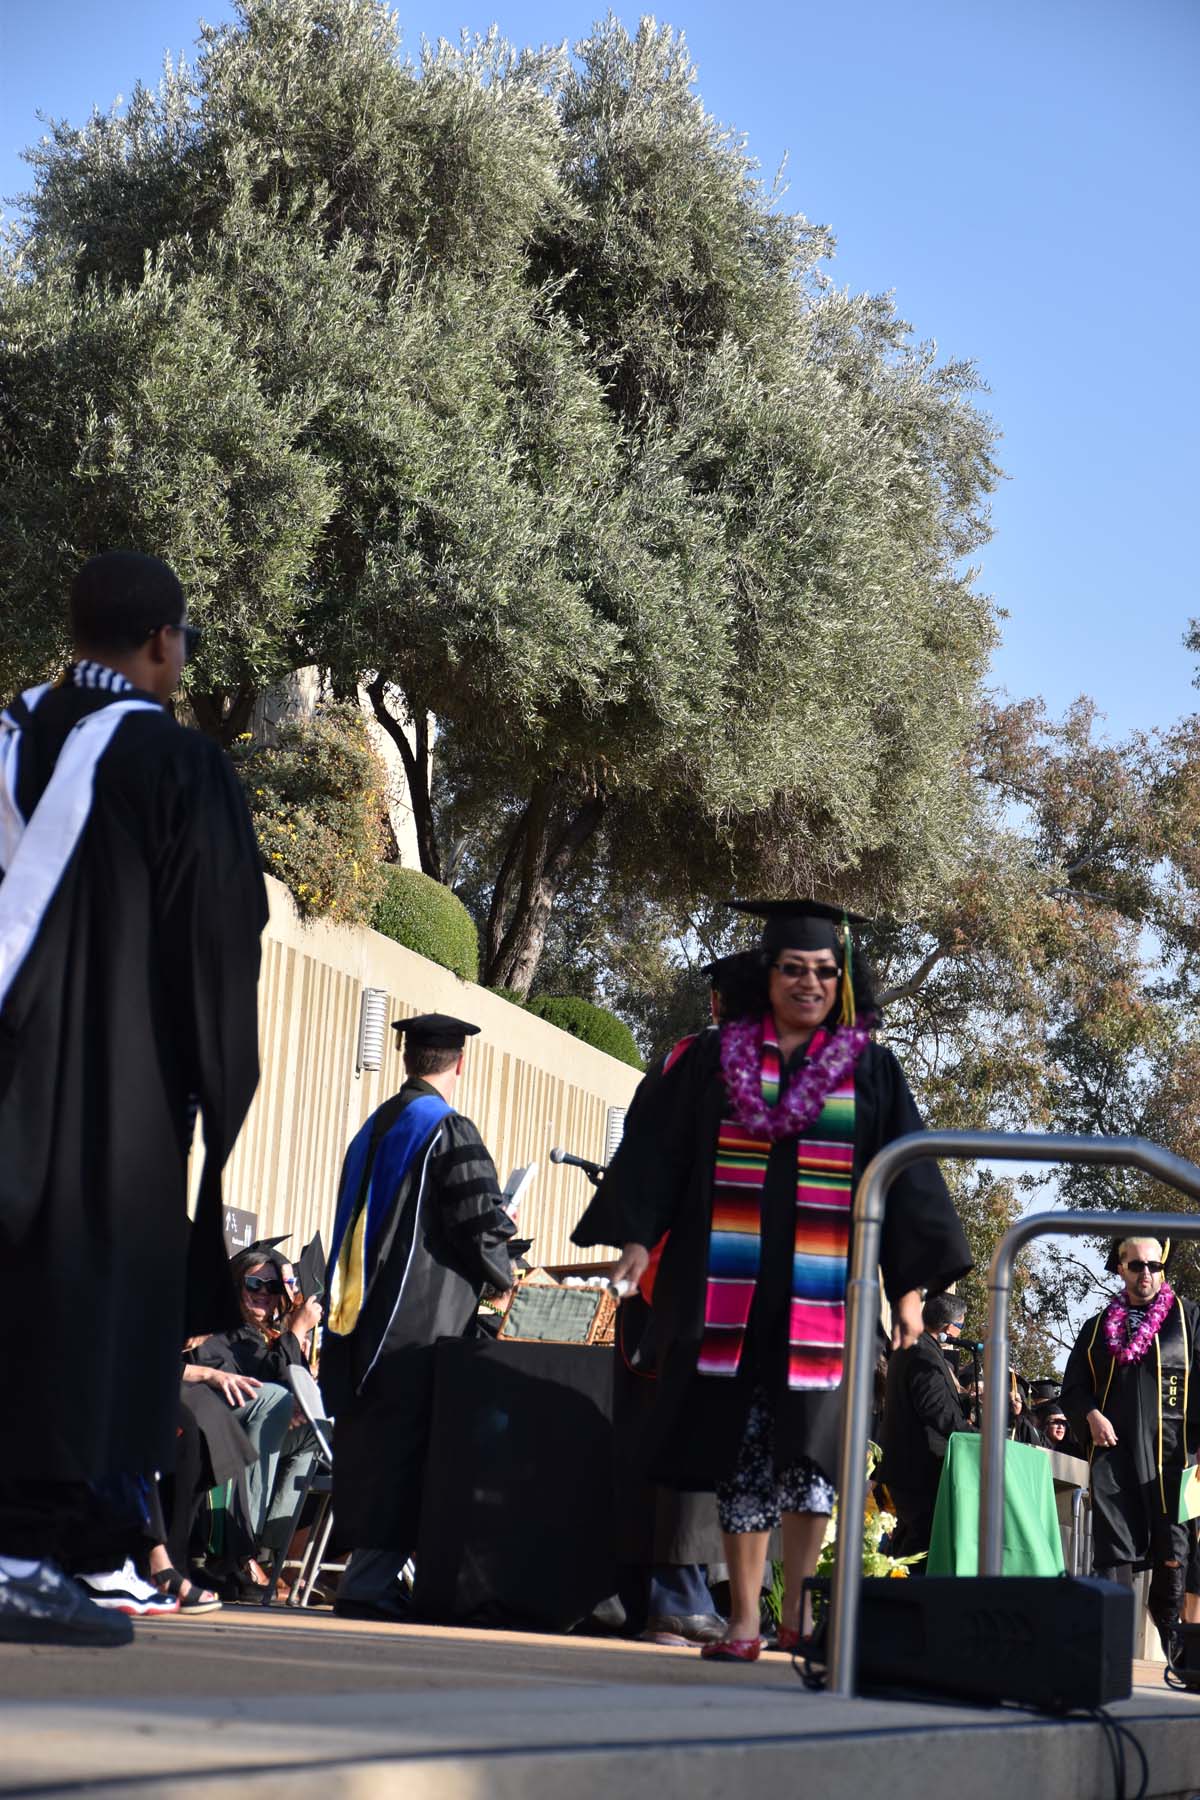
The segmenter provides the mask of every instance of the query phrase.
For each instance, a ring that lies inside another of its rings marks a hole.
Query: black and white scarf
[[[132,712],[159,710],[157,701],[124,697],[137,691],[118,673],[96,662],[80,661],[71,668],[68,678],[75,686],[107,690],[119,698],[82,718],[69,732],[44,793],[27,821],[17,804],[17,777],[22,735],[51,684],[30,688],[0,714],[0,1009],[34,941],[86,825],[93,801],[95,768],[121,721]]]

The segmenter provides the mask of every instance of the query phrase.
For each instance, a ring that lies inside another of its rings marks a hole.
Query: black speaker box
[[[978,1702],[1015,1702],[1054,1711],[1092,1708],[1129,1697],[1132,1689],[1133,1593],[1129,1589],[1095,1578],[1013,1577],[928,1577],[863,1580],[860,1615],[858,1677],[859,1691],[919,1691]]]

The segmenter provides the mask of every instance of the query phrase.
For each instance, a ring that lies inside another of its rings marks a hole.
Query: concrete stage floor
[[[746,1668],[702,1664],[696,1652],[598,1640],[340,1622],[327,1613],[228,1608],[220,1614],[140,1625],[131,1649],[85,1652],[0,1645],[0,1795],[180,1796],[182,1800],[321,1800],[401,1795],[407,1800],[716,1800],[810,1796],[815,1800],[922,1800],[939,1791],[992,1800],[1106,1800],[1118,1793],[1101,1726],[1087,1719],[1058,1720],[1014,1711],[875,1700],[840,1701],[804,1691],[784,1657],[771,1655]],[[1134,1697],[1112,1709],[1137,1735],[1149,1758],[1148,1800],[1200,1798],[1200,1696],[1171,1694],[1152,1665],[1138,1665]],[[1135,1759],[1130,1756],[1129,1797],[1137,1793]]]

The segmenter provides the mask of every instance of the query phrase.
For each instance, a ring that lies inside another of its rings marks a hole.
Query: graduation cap
[[[280,1253],[278,1246],[290,1241],[291,1233],[271,1238],[257,1240],[247,1246],[242,1254],[257,1253],[264,1261],[273,1261],[278,1267],[291,1259]]]
[[[1120,1239],[1115,1238],[1111,1240],[1108,1256],[1105,1265],[1106,1272],[1117,1275],[1120,1270],[1120,1252],[1122,1244],[1137,1240],[1137,1234],[1131,1233]],[[1170,1238],[1162,1240],[1153,1232],[1147,1232],[1146,1239],[1151,1241],[1160,1242],[1162,1246],[1162,1259],[1165,1264],[1169,1263],[1172,1247]]]
[[[406,1037],[410,1046],[415,1049],[427,1048],[453,1050],[461,1050],[469,1036],[477,1035],[480,1030],[478,1026],[442,1013],[429,1013],[391,1022],[392,1028],[400,1039]]]
[[[772,959],[784,950],[829,951],[837,960],[841,976],[840,993],[842,1023],[854,1024],[855,1018],[852,977],[853,947],[851,928],[869,923],[865,916],[841,907],[809,899],[730,901],[726,903],[735,910],[763,920],[761,947]]]
[[[322,1299],[325,1292],[326,1257],[319,1231],[303,1250],[296,1268],[297,1281],[301,1295],[306,1299]]]
[[[1033,1381],[1030,1385],[1030,1394],[1034,1404],[1043,1404],[1053,1401],[1057,1401],[1061,1392],[1061,1381],[1056,1378],[1042,1378]]]

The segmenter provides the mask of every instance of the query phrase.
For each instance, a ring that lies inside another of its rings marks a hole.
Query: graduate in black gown
[[[76,661],[56,683],[30,689],[6,708],[0,730],[0,1266],[4,1274],[0,1341],[0,1636],[78,1635],[98,1626],[51,1563],[102,1573],[142,1541],[144,1482],[173,1463],[180,1344],[191,1331],[219,1329],[237,1318],[221,1230],[221,1170],[257,1085],[257,974],[267,900],[250,819],[231,767],[216,743],[175,723],[167,709],[195,634],[176,577],[158,559],[114,551],[83,566],[70,596]],[[186,1167],[197,1106],[203,1118],[206,1155],[194,1225],[186,1217]]]
[[[352,1141],[344,1162],[326,1280],[329,1310],[321,1351],[320,1383],[328,1413],[335,1421],[333,1507],[339,1541],[355,1552],[339,1587],[336,1609],[344,1616],[396,1618],[402,1609],[398,1578],[416,1547],[433,1400],[433,1351],[438,1338],[472,1335],[483,1286],[506,1290],[513,1280],[508,1244],[516,1230],[503,1205],[495,1168],[475,1125],[450,1104],[464,1065],[464,1043],[479,1027],[445,1015],[428,1014],[394,1023],[403,1040],[407,1079],[399,1093],[379,1107]]]
[[[647,1457],[650,1477],[671,1486],[717,1492],[733,1596],[727,1643],[702,1650],[750,1661],[758,1654],[758,1596],[769,1531],[783,1517],[786,1584],[781,1643],[799,1641],[801,1580],[813,1570],[832,1503],[840,1428],[844,1298],[853,1189],[868,1161],[883,1145],[923,1123],[894,1055],[872,1040],[873,995],[843,911],[812,902],[745,903],[767,919],[759,955],[760,982],[755,1009],[696,1039],[648,1096],[573,1238],[578,1244],[624,1244],[616,1277],[637,1280],[666,1232],[653,1301],[659,1379]],[[919,1162],[903,1171],[889,1192],[881,1255],[884,1283],[902,1334],[920,1334],[921,1288],[942,1291],[972,1266],[965,1239],[936,1164]]]
[[[1135,1570],[1152,1569],[1148,1608],[1166,1647],[1171,1627],[1180,1616],[1190,1547],[1187,1527],[1177,1521],[1180,1477],[1200,1444],[1200,1306],[1173,1294],[1164,1271],[1169,1248],[1150,1237],[1115,1244],[1106,1267],[1121,1277],[1122,1287],[1106,1309],[1086,1322],[1068,1359],[1060,1401],[1078,1439],[1090,1447],[1095,1572],[1128,1585]]]

